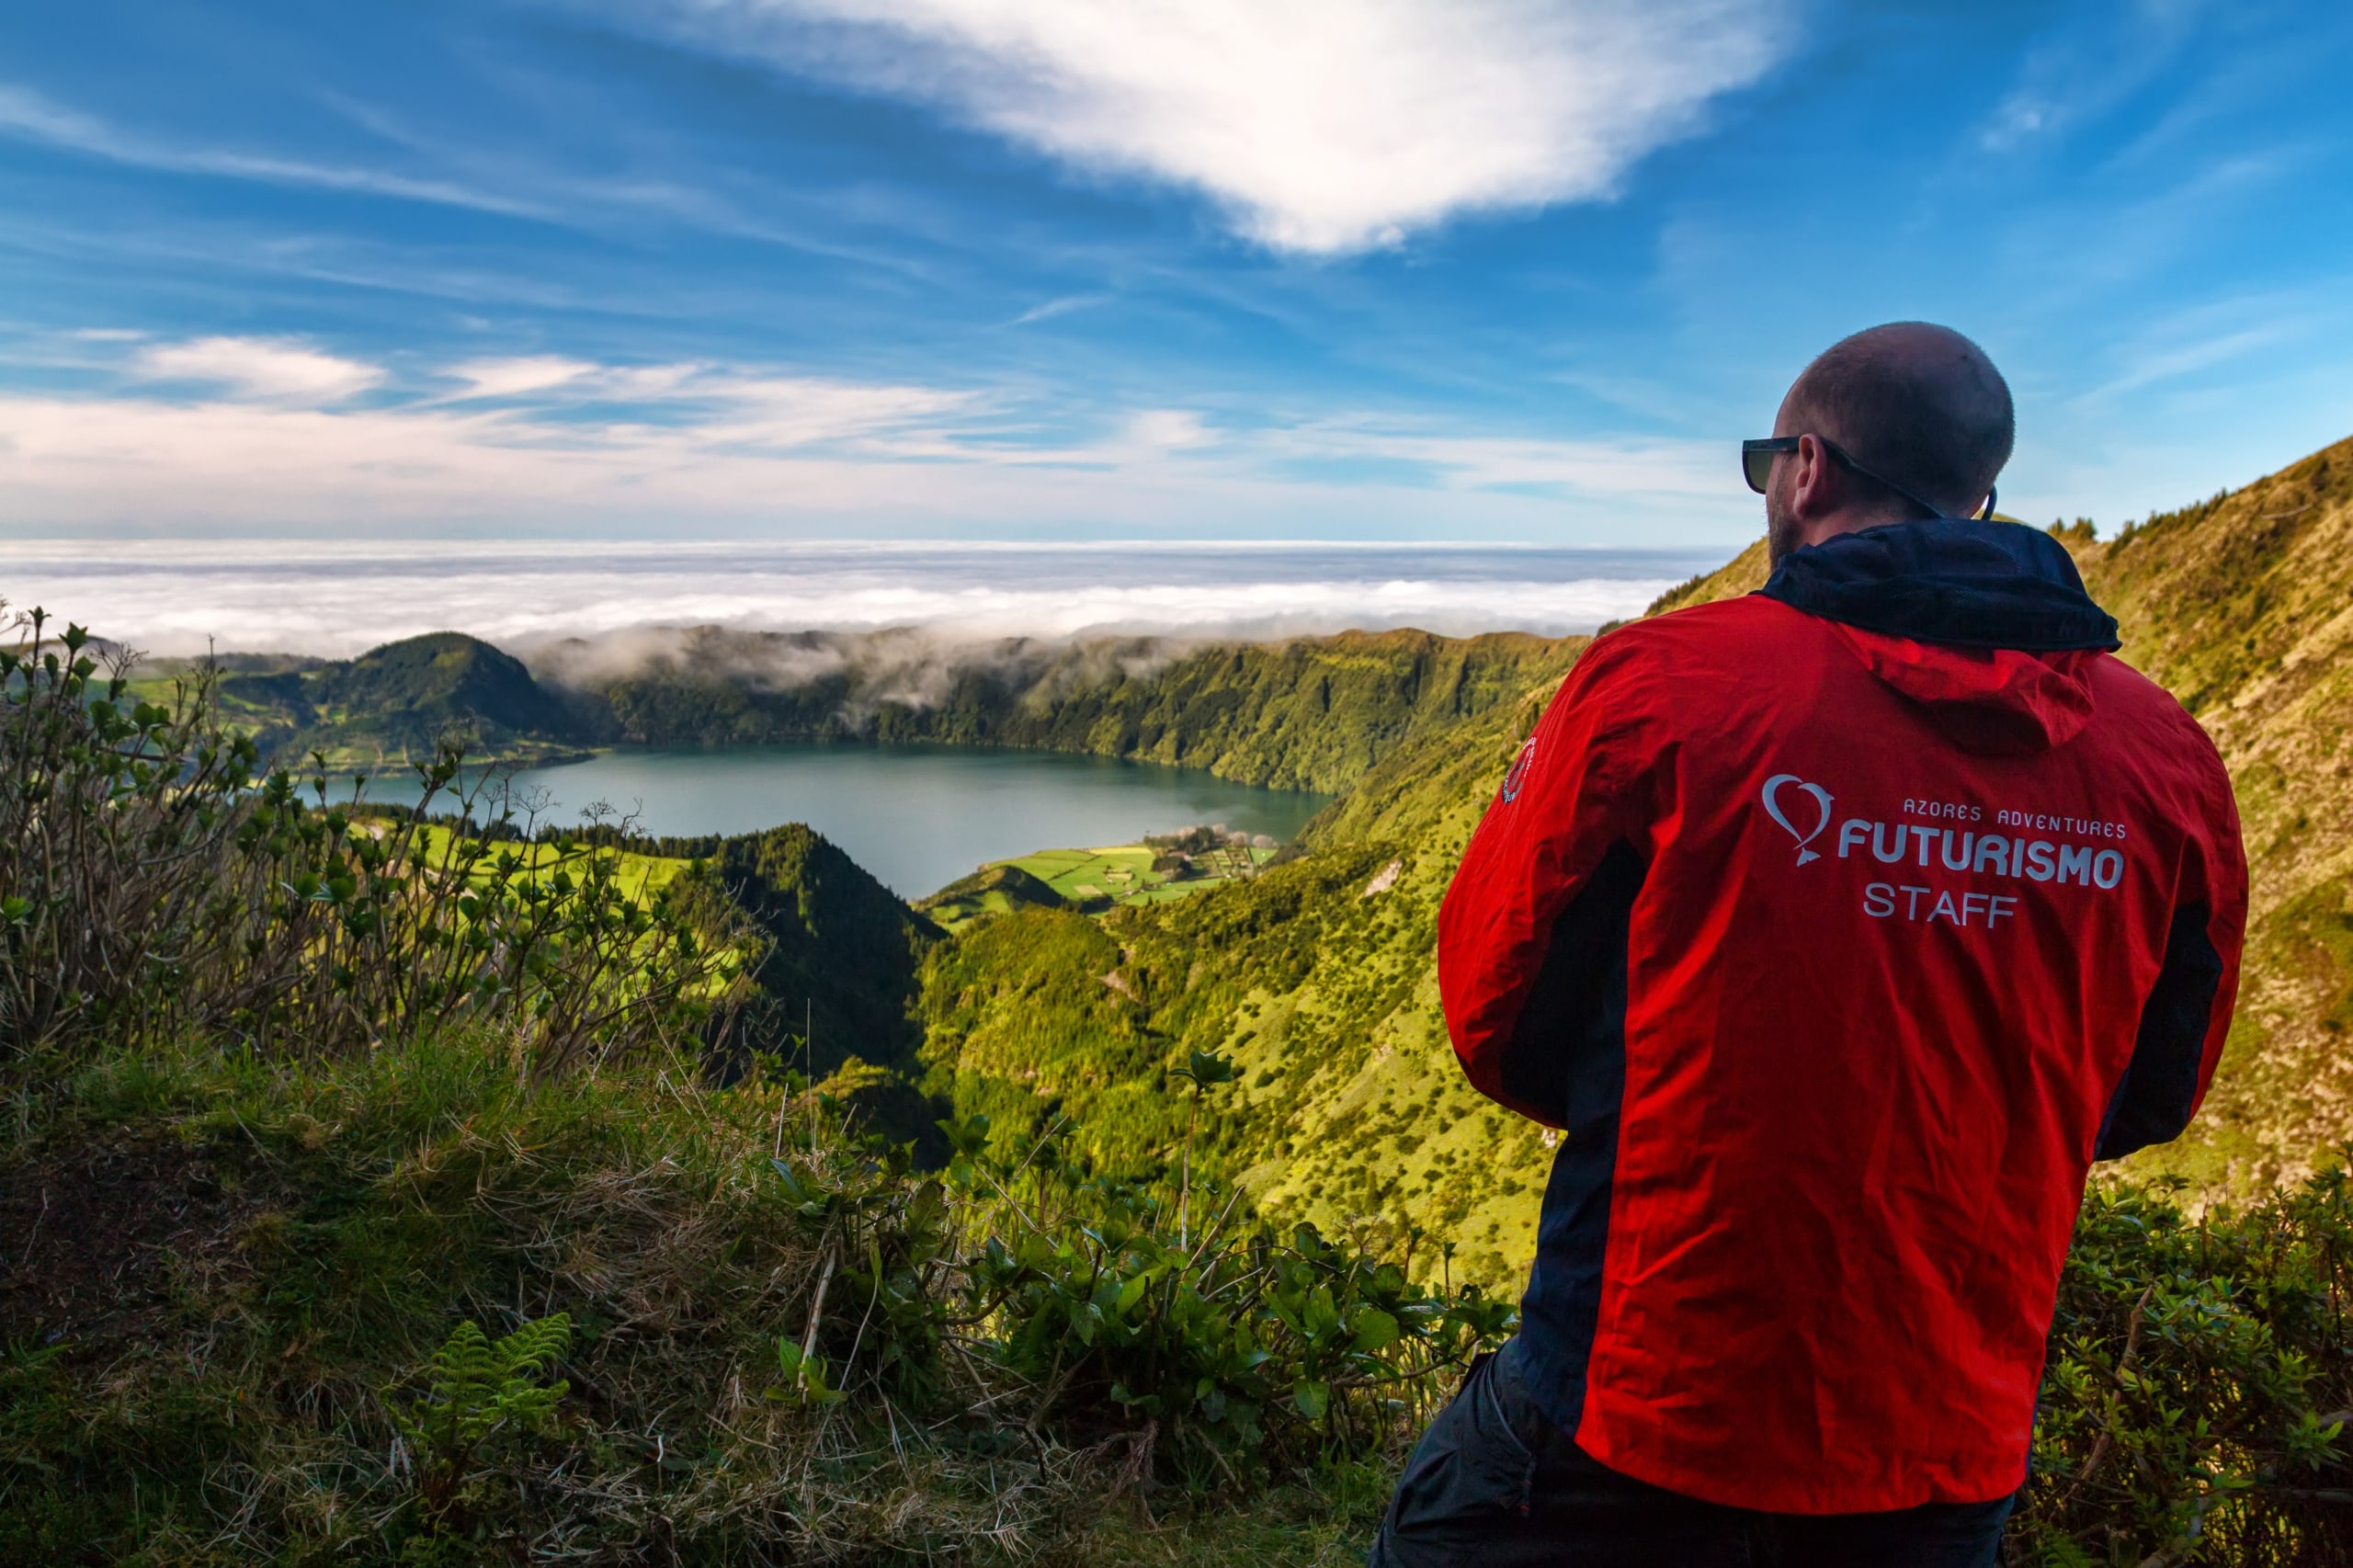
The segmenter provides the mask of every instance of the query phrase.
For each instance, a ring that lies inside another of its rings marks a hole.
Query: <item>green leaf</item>
[[[976,1114],[967,1120],[941,1119],[935,1123],[946,1136],[953,1152],[968,1158],[976,1158],[985,1152],[991,1122],[985,1114]]]
[[[1233,1081],[1239,1074],[1231,1058],[1221,1053],[1211,1053],[1195,1050],[1190,1052],[1187,1074],[1199,1085],[1206,1087]]]
[[[1321,1381],[1303,1381],[1295,1386],[1292,1396],[1295,1406],[1303,1416],[1312,1421],[1323,1420],[1329,1407],[1331,1390],[1328,1382]]]
[[[798,1206],[807,1205],[816,1200],[815,1194],[800,1179],[784,1161],[779,1158],[771,1158],[769,1165],[779,1179],[790,1201]]]

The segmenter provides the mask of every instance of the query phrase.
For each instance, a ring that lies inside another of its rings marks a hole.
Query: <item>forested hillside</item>
[[[1392,1234],[1427,1231],[1415,1268],[1435,1271],[1444,1242],[1460,1248],[1455,1275],[1502,1282],[1525,1263],[1548,1155],[1538,1129],[1469,1093],[1446,1044],[1430,959],[1438,899],[1503,764],[1550,682],[1439,735],[1406,743],[1310,827],[1303,854],[1255,878],[1170,904],[1123,909],[1097,921],[1065,910],[1025,909],[977,926],[929,954],[923,986],[934,1087],[1007,1131],[1069,1117],[1099,1158],[1130,1168],[1156,1169],[1174,1160],[1188,1123],[1190,1090],[1172,1074],[1196,1051],[1231,1054],[1239,1078],[1206,1096],[1204,1155],[1278,1214]]]
[[[1554,641],[1509,632],[1464,640],[1405,631],[1188,647],[1150,640],[1069,644],[1021,641],[939,648],[915,634],[752,633],[704,628],[678,634],[608,674],[609,655],[587,644],[559,645],[539,657],[544,677],[609,711],[611,734],[631,742],[684,746],[820,738],[1005,745],[1089,753],[1203,768],[1245,783],[1327,790],[1344,789],[1397,742],[1514,699],[1529,680],[1564,668],[1563,650]]]
[[[763,949],[747,975],[744,1003],[719,1045],[725,1073],[745,1071],[755,1051],[858,1096],[883,1130],[899,1141],[914,1140],[934,1156],[945,1155],[933,1124],[938,1113],[915,1091],[919,1031],[914,1007],[921,956],[941,933],[822,835],[798,824],[717,841],[703,862],[709,892],[749,922]]]
[[[485,642],[457,632],[439,632],[388,643],[348,661],[233,660],[227,665],[217,695],[222,713],[254,735],[264,755],[303,760],[317,751],[338,771],[381,772],[430,760],[442,739],[462,733],[472,756],[522,762],[546,761],[576,755],[600,733],[595,714],[576,711],[538,683],[521,662]],[[145,694],[159,696],[184,666],[165,666],[134,684]],[[243,670],[245,664],[278,664],[284,667]]]
[[[438,633],[377,648],[357,659],[231,674],[220,692],[224,712],[256,733],[265,752],[296,759],[320,749],[338,769],[426,760],[447,732],[466,733],[475,758],[533,761],[601,744],[716,746],[805,740],[926,742],[1059,750],[1198,767],[1245,783],[1323,790],[1343,790],[1396,744],[1515,699],[1529,680],[1565,668],[1564,644],[1518,633],[1455,640],[1411,631],[1255,643],[1174,644],[1153,639],[1070,643],[1021,640],[944,646],[917,632],[758,634],[706,627],[652,635],[625,645],[561,642],[534,655],[537,674],[497,648],[458,633]]]

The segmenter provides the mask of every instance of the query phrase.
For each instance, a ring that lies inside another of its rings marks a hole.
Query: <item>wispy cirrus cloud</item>
[[[2107,115],[2138,91],[2188,43],[2207,0],[2131,0],[2125,5],[2061,20],[2023,59],[2013,85],[1997,101],[1977,134],[1978,146],[1986,153],[2006,154],[2061,137],[2083,124]]]
[[[1091,293],[1059,297],[1044,301],[1023,312],[1008,324],[1014,326],[1029,325],[1074,312],[1094,308],[1109,302],[1112,296],[1103,293]]]
[[[142,134],[56,102],[22,85],[0,84],[0,135],[37,142],[122,165],[172,173],[204,175],[275,185],[355,192],[523,216],[546,216],[540,205],[445,179],[414,176],[392,171],[226,149],[184,145],[177,139]]]
[[[1605,198],[1644,153],[1695,129],[1711,99],[1761,78],[1793,43],[1792,6],[1784,0],[1193,0],[1178,6],[1147,0],[673,0],[665,7],[691,35],[792,71],[926,104],[1080,170],[1149,177],[1205,191],[1248,237],[1279,250],[1330,255],[1378,246],[1460,213]]]
[[[599,368],[590,362],[556,356],[534,356],[466,361],[451,368],[450,374],[467,384],[460,398],[497,399],[542,392],[571,384],[596,374]]]

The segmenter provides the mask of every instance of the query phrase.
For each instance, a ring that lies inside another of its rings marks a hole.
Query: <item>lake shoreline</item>
[[[841,739],[725,746],[602,746],[585,757],[469,770],[470,776],[497,775],[489,789],[509,812],[542,824],[564,824],[595,811],[645,837],[726,836],[801,821],[834,842],[902,897],[920,900],[980,869],[1061,846],[1134,846],[1150,837],[1210,824],[1285,844],[1334,798],[1326,793],[1245,784],[1198,768],[1042,748]],[[369,772],[364,798],[380,805],[414,805],[422,790],[416,777]]]

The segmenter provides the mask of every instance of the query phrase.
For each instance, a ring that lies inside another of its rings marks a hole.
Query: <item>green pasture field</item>
[[[687,869],[689,861],[601,847],[592,851],[598,859],[616,864],[616,884],[623,895],[642,900]],[[532,868],[553,867],[563,857],[551,844],[504,843],[494,847],[509,851]],[[419,848],[437,864],[446,853],[450,829],[438,824],[421,824]]]
[[[1040,883],[1063,903],[1094,913],[1120,904],[1166,903],[1248,875],[1272,858],[1274,850],[1222,848],[1195,857],[1193,874],[1180,878],[1153,869],[1159,851],[1148,844],[1052,849],[984,865],[974,877],[963,879],[918,904],[929,917],[953,934],[980,918],[1052,901],[1021,888]]]
[[[1114,903],[1165,902],[1246,875],[1273,856],[1273,850],[1216,850],[1196,858],[1197,874],[1178,881],[1152,868],[1156,851],[1146,844],[1099,847],[1041,850],[1007,862],[1040,879],[1072,903],[1086,903],[1106,898]]]

